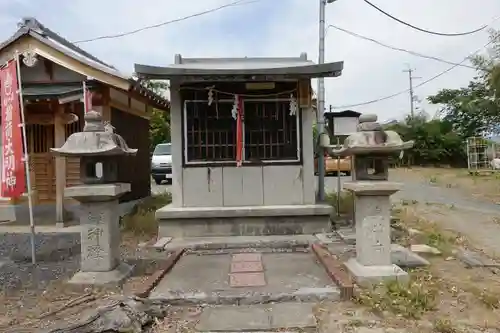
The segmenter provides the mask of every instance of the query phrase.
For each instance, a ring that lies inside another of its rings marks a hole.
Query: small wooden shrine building
[[[152,108],[168,109],[170,102],[139,85],[137,81],[121,73],[115,68],[96,58],[52,31],[33,18],[25,18],[19,25],[18,31],[10,38],[0,45],[0,63],[5,63],[20,53],[22,89],[25,109],[28,151],[30,158],[30,172],[35,208],[35,217],[46,214],[52,221],[63,222],[65,207],[72,204],[63,198],[64,187],[77,185],[80,180],[79,161],[74,159],[54,158],[49,148],[60,147],[69,135],[82,130],[84,109],[83,98],[83,81],[92,93],[93,109],[102,113],[103,118],[110,123],[131,147],[140,149],[137,156],[129,158],[121,166],[119,173],[122,181],[131,183],[132,190],[121,199],[129,201],[150,195],[149,118]],[[0,220],[24,219],[23,210],[15,209],[19,216],[13,216],[14,210],[8,207],[23,207],[23,200],[9,200],[4,198],[0,216]]]
[[[170,79],[171,109],[171,128],[173,171],[172,204],[157,211],[157,216],[160,221],[160,236],[214,236],[256,234],[312,233],[328,228],[328,219],[331,207],[316,203],[313,157],[312,125],[314,117],[311,100],[311,79],[321,77],[338,77],[342,73],[343,61],[318,65],[308,60],[305,53],[299,57],[281,58],[184,58],[179,55],[175,56],[175,64],[165,67],[135,65],[136,75],[141,79]]]

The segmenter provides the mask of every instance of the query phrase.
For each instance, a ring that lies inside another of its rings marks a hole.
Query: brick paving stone
[[[262,256],[261,253],[237,253],[232,256],[232,261],[235,262],[257,262],[262,260]]]
[[[260,272],[258,273],[233,273],[229,274],[230,278],[230,287],[250,287],[265,286],[266,284],[265,280],[264,273]]]
[[[261,261],[257,261],[251,262],[243,261],[241,262],[232,262],[231,265],[231,273],[253,272],[262,272],[263,270],[263,266]]]

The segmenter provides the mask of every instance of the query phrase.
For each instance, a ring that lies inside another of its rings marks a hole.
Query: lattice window
[[[206,100],[204,101],[185,101],[185,142],[188,162],[199,162],[234,161],[236,157],[236,122],[232,116],[233,100],[214,102],[209,106]]]
[[[37,154],[38,153],[50,153],[50,148],[54,147],[54,125],[31,124],[27,124],[26,129],[28,145],[29,149],[28,152]]]
[[[244,99],[243,136],[244,162],[275,161],[296,161],[300,160],[299,149],[299,114],[290,114],[290,99],[284,99],[279,100],[273,99],[249,99]],[[225,162],[232,162],[236,160],[236,121],[233,117],[232,111],[234,100],[229,99],[215,101],[209,106],[206,100],[185,101],[184,116],[185,120],[184,135],[185,148],[188,163]]]
[[[294,161],[299,160],[298,142],[298,114],[290,114],[290,99],[278,100],[280,101],[245,100],[244,104],[245,116],[244,126],[245,148],[245,160],[251,161],[274,160],[289,160]]]

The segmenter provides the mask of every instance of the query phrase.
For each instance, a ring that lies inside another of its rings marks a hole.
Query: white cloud
[[[161,65],[173,62],[174,54],[179,53],[187,57],[206,56],[297,56],[302,52],[307,52],[310,59],[317,60],[318,36],[318,12],[319,0],[261,0],[253,4],[225,9],[214,13],[123,38],[81,44],[88,51],[127,72],[132,72],[134,62]],[[390,50],[331,29],[326,36],[326,61],[345,60],[345,70],[340,78],[326,79],[326,105],[351,104],[382,97],[408,88],[408,76],[401,71],[409,64],[416,69],[415,75],[426,79],[446,69],[449,65]],[[43,3],[31,0],[32,6],[26,6],[27,0],[22,0],[23,8],[31,8],[25,15],[33,15],[48,27],[71,40],[75,40],[130,30],[192,14],[228,3],[229,0],[147,0],[140,3],[135,0],[74,0],[66,2],[52,0]],[[487,32],[482,32],[471,36],[455,37],[431,36],[406,27],[384,16],[360,0],[339,0],[327,6],[327,22],[392,45],[457,62],[487,42]],[[500,15],[500,2],[496,0],[484,0],[474,3],[469,0],[422,0],[418,1],[384,0],[372,0],[379,6],[398,17],[420,27],[442,32],[457,32],[471,30],[491,21],[494,15]],[[467,84],[475,72],[465,68],[458,68],[415,91],[421,99],[443,88],[454,88]],[[402,116],[409,111],[409,97],[405,94],[390,100],[354,109],[363,112],[375,112],[383,119]],[[2,18],[15,20],[19,19],[2,12]],[[435,108],[423,104],[431,115]],[[5,21],[0,23],[0,28],[6,28]],[[5,31],[0,37],[8,37]],[[495,27],[500,28],[500,20]]]

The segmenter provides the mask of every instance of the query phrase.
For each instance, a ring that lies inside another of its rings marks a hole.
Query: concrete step
[[[273,236],[238,236],[216,237],[200,237],[174,238],[164,244],[164,250],[171,251],[182,248],[195,251],[200,250],[214,250],[231,249],[254,248],[287,248],[308,247],[319,239],[313,235],[275,235]],[[159,242],[160,247],[163,242]]]
[[[179,306],[214,305],[240,306],[247,305],[253,305],[277,303],[296,303],[311,302],[316,303],[324,301],[336,302],[341,300],[341,296],[339,288],[334,285],[329,287],[307,287],[292,291],[275,292],[267,290],[262,290],[250,291],[248,289],[234,290],[230,291],[226,290],[219,292],[214,291],[200,292],[196,291],[192,292],[186,291],[169,291],[163,292],[160,290],[155,290],[149,298],[156,303],[161,303]]]
[[[280,304],[275,304],[243,306],[220,306],[205,308],[195,329],[198,332],[285,332],[289,331],[312,332],[317,332],[317,323],[314,312],[315,303],[282,303]]]

